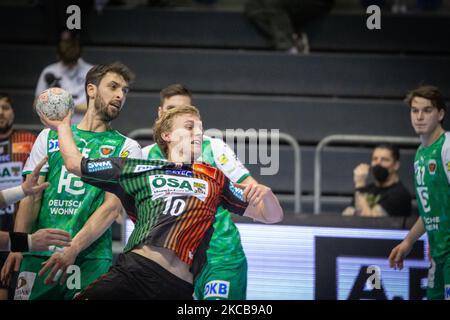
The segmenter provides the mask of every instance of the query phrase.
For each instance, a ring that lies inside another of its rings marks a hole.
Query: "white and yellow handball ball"
[[[65,90],[60,88],[54,87],[55,88],[50,88],[42,92],[38,97],[36,103],[36,110],[39,116],[43,115],[51,120],[61,120],[67,115],[70,110],[74,110],[74,102],[72,96]]]

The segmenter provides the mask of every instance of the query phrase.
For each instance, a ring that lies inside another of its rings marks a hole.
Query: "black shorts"
[[[116,264],[105,274],[95,281],[79,294],[75,299],[102,300],[186,300],[193,300],[193,285],[177,277],[153,261],[133,252],[129,252],[118,256]]]

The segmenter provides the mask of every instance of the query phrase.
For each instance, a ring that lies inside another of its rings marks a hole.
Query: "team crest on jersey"
[[[102,145],[100,148],[100,152],[101,156],[106,157],[108,157],[112,155],[115,149],[115,147],[114,146]]]
[[[152,194],[152,201],[161,197],[176,196],[194,196],[204,202],[208,195],[208,183],[200,179],[187,177],[175,176],[168,175],[162,174],[164,175],[157,175],[149,177]]]
[[[435,160],[433,159],[432,159],[428,161],[428,170],[430,175],[434,175],[436,173],[437,165]]]

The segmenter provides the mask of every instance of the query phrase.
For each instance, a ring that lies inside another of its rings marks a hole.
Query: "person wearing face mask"
[[[400,166],[399,156],[399,152],[397,148],[390,144],[381,144],[375,147],[372,156],[371,164],[360,164],[355,168],[353,173],[355,192],[352,204],[343,211],[343,215],[348,216],[355,215],[369,217],[400,216],[407,216],[411,215],[411,195],[399,179],[398,171]],[[375,182],[367,184],[367,178],[370,172],[373,176]]]

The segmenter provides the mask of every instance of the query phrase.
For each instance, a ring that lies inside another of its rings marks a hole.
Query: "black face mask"
[[[377,165],[372,167],[372,172],[375,179],[380,183],[382,183],[386,181],[389,175],[389,170],[379,165]]]

